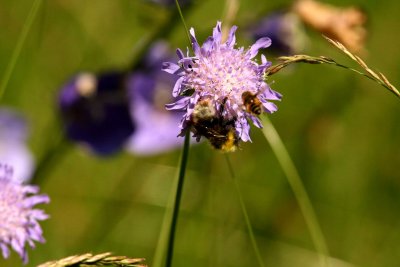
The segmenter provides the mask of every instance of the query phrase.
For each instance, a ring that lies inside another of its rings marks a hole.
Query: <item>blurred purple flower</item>
[[[135,125],[130,116],[129,104],[126,96],[125,83],[125,74],[121,72],[110,72],[97,75],[89,73],[81,73],[72,78],[62,89],[59,96],[59,102],[67,137],[74,141],[80,142],[86,145],[98,155],[109,155],[119,151],[123,146],[128,138],[135,130]]]
[[[131,112],[136,125],[136,130],[128,142],[127,149],[133,153],[142,155],[159,153],[165,151],[178,147],[182,144],[181,138],[178,138],[179,130],[176,126],[184,113],[178,112],[166,112],[164,105],[172,100],[170,91],[177,79],[177,78],[167,74],[161,70],[162,64],[165,60],[170,60],[172,56],[166,43],[159,41],[150,48],[149,52],[143,60],[141,66],[135,70],[130,76],[128,83],[128,90],[130,98],[131,108]]]
[[[304,48],[306,39],[300,20],[294,13],[290,12],[281,11],[279,12],[274,12],[263,18],[250,28],[250,34],[254,40],[267,36],[271,39],[272,43],[269,48],[273,52],[280,55],[290,55],[300,53]]]
[[[27,243],[31,248],[35,247],[34,241],[43,243],[45,241],[42,235],[42,230],[38,221],[47,219],[48,215],[42,210],[32,208],[37,204],[48,203],[50,198],[46,195],[38,195],[39,187],[30,185],[23,185],[19,182],[13,179],[13,169],[10,165],[0,162],[0,248],[4,258],[8,258],[10,254],[10,247],[19,254],[25,264],[27,263],[28,259],[26,248]]]
[[[7,108],[0,108],[0,162],[13,166],[14,172],[13,179],[22,182],[29,181],[33,172],[34,166],[34,161],[31,153],[26,144],[27,132],[27,127],[25,119],[22,116]]]
[[[183,141],[177,137],[180,131],[176,127],[180,120],[182,113],[177,112],[173,113],[165,111],[164,105],[171,101],[170,89],[177,79],[160,70],[163,62],[171,58],[171,54],[165,42],[158,42],[153,45],[137,67],[129,73],[119,72],[111,72],[98,75],[87,73],[78,74],[62,88],[59,100],[66,133],[69,139],[85,144],[98,155],[109,155],[119,151],[124,148],[135,154],[146,155],[160,153],[178,147]]]
[[[190,129],[198,139],[203,135],[208,138],[215,148],[233,152],[239,139],[246,142],[250,140],[249,132],[250,128],[248,120],[252,121],[255,126],[262,128],[261,121],[249,109],[244,100],[245,93],[254,97],[250,100],[259,102],[259,109],[271,113],[277,111],[277,106],[268,100],[281,100],[281,95],[271,89],[264,79],[264,71],[272,64],[261,54],[261,64],[258,64],[254,58],[258,53],[259,49],[269,47],[271,41],[267,36],[258,40],[246,51],[243,47],[235,49],[236,40],[235,33],[237,27],[233,26],[225,43],[221,42],[221,25],[219,21],[213,31],[213,35],[207,38],[201,48],[196,39],[194,29],[190,28],[190,34],[194,56],[185,55],[179,48],[177,54],[179,58],[178,64],[166,61],[163,66],[163,70],[179,77],[173,89],[172,95],[177,98],[176,102],[166,107],[171,110],[185,111],[180,127],[183,133]],[[202,121],[200,127],[192,127],[195,122],[192,114]],[[192,91],[189,95],[186,91]],[[234,127],[234,133],[232,133],[232,127]],[[226,146],[226,142],[231,143]]]

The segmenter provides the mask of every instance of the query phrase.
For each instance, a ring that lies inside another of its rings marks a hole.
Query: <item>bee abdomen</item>
[[[261,106],[254,103],[250,106],[250,108],[251,112],[257,115],[260,115],[262,113],[262,109]]]

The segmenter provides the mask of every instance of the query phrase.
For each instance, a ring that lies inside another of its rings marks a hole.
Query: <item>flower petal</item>
[[[182,86],[181,87],[183,80],[184,82],[184,77],[180,77],[176,82],[173,89],[172,95],[175,97],[177,97],[179,94],[181,90]]]
[[[175,102],[170,104],[166,104],[165,106],[167,110],[185,110],[190,101],[190,97],[185,97],[187,98],[183,98]]]
[[[162,65],[162,70],[166,72],[171,74],[175,74],[179,71],[180,67],[180,66],[174,63],[170,62],[164,62]]]
[[[271,44],[271,39],[267,37],[263,37],[256,41],[257,42],[253,44],[247,52],[246,55],[248,55],[250,59],[254,58],[258,53],[258,50],[262,48],[266,48],[270,46]]]
[[[274,103],[270,102],[266,102],[264,103],[263,104],[263,105],[268,113],[275,113],[273,112],[277,111],[278,108],[277,107]]]
[[[214,27],[213,31],[213,35],[214,43],[216,46],[217,48],[221,42],[222,33],[221,30],[221,23],[222,22],[218,21],[216,27]]]
[[[236,42],[236,38],[235,33],[237,29],[237,26],[232,26],[229,33],[228,40],[227,39],[226,44],[229,48],[233,48]]]
[[[185,57],[181,49],[178,48],[176,51],[176,55],[177,54],[179,59],[183,59]]]
[[[204,42],[202,46],[201,51],[203,55],[208,55],[209,52],[212,51],[212,46],[214,42],[214,38],[210,36],[210,37],[207,38],[205,42]]]
[[[200,55],[201,57],[201,50],[199,45],[195,36],[195,33],[193,28],[191,28],[189,32],[190,32],[190,37],[192,44],[193,51],[195,55],[199,57]]]

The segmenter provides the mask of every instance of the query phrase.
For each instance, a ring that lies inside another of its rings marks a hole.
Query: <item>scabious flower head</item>
[[[80,73],[72,78],[61,90],[59,97],[59,104],[64,124],[65,131],[68,138],[85,145],[91,149],[95,154],[104,156],[113,154],[121,150],[128,139],[135,129],[135,125],[131,118],[128,99],[127,100],[125,81],[125,73],[117,70],[98,74],[88,73]]]
[[[28,260],[26,248],[27,243],[31,248],[35,247],[34,241],[43,243],[45,241],[42,235],[42,230],[38,221],[47,219],[49,217],[42,210],[34,209],[35,204],[49,203],[49,197],[46,195],[38,195],[39,187],[30,185],[24,185],[19,182],[12,179],[13,173],[13,168],[7,164],[0,163],[0,248],[4,258],[8,258],[10,254],[10,247],[20,255],[25,264]]]
[[[257,63],[255,59],[259,49],[269,47],[272,41],[267,37],[260,38],[247,51],[243,47],[235,48],[236,39],[235,34],[237,27],[233,26],[230,31],[226,42],[222,42],[221,23],[217,22],[212,35],[200,46],[196,39],[194,29],[190,28],[190,34],[194,56],[190,56],[188,51],[186,55],[178,48],[177,52],[179,59],[178,64],[167,62],[163,64],[163,70],[171,74],[175,74],[179,76],[172,93],[174,97],[180,97],[175,103],[167,105],[167,109],[185,111],[181,124],[182,133],[191,127],[192,114],[197,104],[208,98],[217,114],[218,120],[222,123],[226,122],[230,125],[234,124],[234,129],[238,138],[245,142],[250,140],[249,132],[250,128],[248,120],[252,121],[255,126],[262,128],[260,121],[244,102],[242,94],[246,92],[256,97],[262,106],[263,110],[269,113],[277,111],[277,106],[268,100],[281,100],[281,95],[271,89],[265,81],[264,72],[271,64],[264,55],[261,55],[261,64]],[[197,131],[194,135],[199,138],[201,134]],[[212,126],[218,129],[213,121]]]

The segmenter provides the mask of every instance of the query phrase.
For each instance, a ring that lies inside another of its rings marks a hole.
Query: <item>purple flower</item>
[[[221,24],[219,21],[213,31],[213,35],[207,38],[201,47],[197,42],[193,28],[190,29],[190,34],[194,56],[190,56],[188,51],[186,55],[178,48],[177,52],[179,59],[178,63],[164,62],[163,70],[179,77],[173,89],[172,96],[179,98],[176,102],[167,106],[168,110],[179,110],[185,112],[180,125],[183,133],[190,128],[198,139],[202,136],[208,138],[213,146],[224,151],[233,151],[240,139],[245,142],[250,140],[249,132],[250,128],[248,120],[252,121],[255,126],[261,128],[261,123],[257,116],[263,111],[273,114],[277,109],[276,105],[267,100],[281,100],[281,95],[271,89],[265,81],[264,71],[272,64],[261,54],[261,64],[257,63],[255,59],[259,49],[269,47],[272,41],[267,37],[260,38],[247,51],[243,47],[235,48],[236,39],[235,34],[237,27],[233,26],[230,31],[227,41],[222,44]]]
[[[14,172],[13,179],[22,182],[29,181],[33,172],[34,164],[33,156],[28,148],[26,143],[27,133],[27,127],[26,122],[22,116],[7,108],[0,108],[0,162],[14,166]]]
[[[89,73],[81,73],[72,78],[61,90],[59,98],[59,102],[67,137],[72,140],[79,142],[87,146],[98,155],[109,155],[119,151],[123,146],[135,129],[135,125],[131,118],[128,100],[126,95],[125,76],[124,72],[108,72],[97,75]]]
[[[271,47],[270,48],[272,52],[283,55],[289,55],[298,53],[303,50],[306,38],[302,28],[301,23],[299,19],[294,13],[290,12],[274,12],[257,22],[257,24],[250,30],[252,37],[256,40],[264,36],[270,37],[272,41]]]
[[[180,120],[183,112],[167,112],[164,107],[166,103],[171,101],[170,89],[177,79],[161,70],[162,62],[173,58],[166,44],[162,42],[156,42],[148,51],[135,69],[129,72],[110,72],[97,75],[89,73],[82,73],[77,75],[65,85],[61,91],[59,100],[65,128],[68,138],[86,145],[98,155],[109,155],[119,151],[124,148],[137,155],[149,155],[164,152],[181,146],[182,140],[178,138],[179,130],[176,126]]]
[[[31,248],[35,247],[34,241],[43,243],[45,241],[42,235],[42,230],[38,221],[47,219],[48,215],[41,210],[32,208],[37,204],[48,203],[50,198],[46,195],[38,195],[39,187],[30,185],[24,185],[17,181],[13,180],[13,168],[9,165],[0,163],[0,248],[4,258],[8,258],[10,254],[10,248],[17,252],[26,264],[28,260],[26,248],[27,243]]]
[[[172,100],[170,93],[170,88],[176,83],[177,78],[166,73],[161,70],[162,63],[172,57],[165,42],[158,41],[154,44],[141,62],[141,66],[133,71],[130,76],[128,82],[128,90],[130,101],[131,114],[135,122],[136,128],[135,132],[131,137],[127,145],[127,149],[135,154],[144,155],[148,155],[162,152],[182,146],[182,138],[177,137],[180,131],[176,126],[179,122],[184,112],[166,112],[164,105]]]

